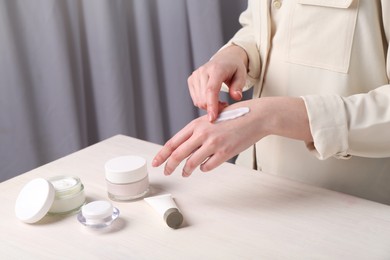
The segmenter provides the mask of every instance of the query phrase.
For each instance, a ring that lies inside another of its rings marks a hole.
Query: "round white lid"
[[[113,207],[111,203],[107,201],[94,201],[87,204],[82,207],[82,214],[86,220],[101,220],[106,218],[112,216],[113,212]]]
[[[146,159],[142,157],[129,155],[130,156],[122,156],[116,157],[110,160],[105,163],[105,173],[106,179],[112,183],[117,184],[132,183],[140,180],[146,177],[147,175]]]
[[[48,181],[42,178],[37,178],[29,182],[24,186],[20,192],[16,201],[15,208],[15,213],[17,218],[22,221],[26,223],[34,223],[40,220],[46,215],[50,208],[53,203],[55,196],[55,190],[52,184]]]

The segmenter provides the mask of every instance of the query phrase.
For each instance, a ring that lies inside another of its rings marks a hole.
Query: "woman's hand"
[[[164,171],[164,175],[170,175],[184,159],[188,158],[182,171],[184,177],[190,176],[193,171],[200,165],[200,169],[205,172],[213,169],[248,147],[255,142],[258,138],[256,134],[251,132],[251,121],[249,114],[233,120],[216,123],[209,122],[206,116],[199,117],[191,122],[169,140],[155,157],[152,164],[155,167],[160,165],[167,160]]]
[[[187,159],[182,171],[182,175],[186,177],[190,176],[195,169],[200,165],[200,170],[205,172],[213,169],[234,156],[243,151],[264,137],[271,134],[283,136],[290,138],[311,142],[312,140],[306,108],[301,98],[287,97],[271,97],[269,98],[262,98],[239,102],[229,106],[226,110],[234,109],[238,107],[249,107],[250,112],[241,117],[231,120],[215,123],[209,122],[206,116],[200,117],[192,121],[167,142],[154,158],[152,164],[153,167],[158,167],[166,161],[164,172],[165,175],[170,175],[183,160]]]
[[[201,109],[207,110],[208,115],[208,119],[211,123],[216,119],[219,112],[225,108],[227,104],[219,101],[219,93],[223,82],[229,87],[230,96],[235,100],[241,100],[242,96],[242,90],[244,86],[246,78],[248,59],[245,51],[240,47],[232,45],[221,50],[208,62],[194,71],[188,79],[188,85],[191,97],[195,106],[199,107]]]

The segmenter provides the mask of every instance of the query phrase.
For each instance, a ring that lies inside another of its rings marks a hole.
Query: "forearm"
[[[313,138],[310,129],[309,120],[304,102],[301,98],[291,97],[265,97],[263,98],[251,100],[250,102],[254,102],[252,109],[255,114],[256,128],[260,130],[261,134],[259,136],[260,139],[267,135],[276,135],[308,142],[312,142]]]

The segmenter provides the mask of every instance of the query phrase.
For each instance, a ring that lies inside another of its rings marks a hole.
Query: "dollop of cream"
[[[219,123],[220,122],[234,119],[242,116],[246,114],[250,111],[249,107],[242,107],[232,110],[224,111],[220,113],[215,122],[215,123]]]

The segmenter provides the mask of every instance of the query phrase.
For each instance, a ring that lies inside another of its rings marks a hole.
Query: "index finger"
[[[223,81],[219,80],[218,77],[213,77],[211,76],[207,84],[206,94],[207,106],[208,120],[211,122],[215,121],[217,117],[219,109],[219,94]]]

